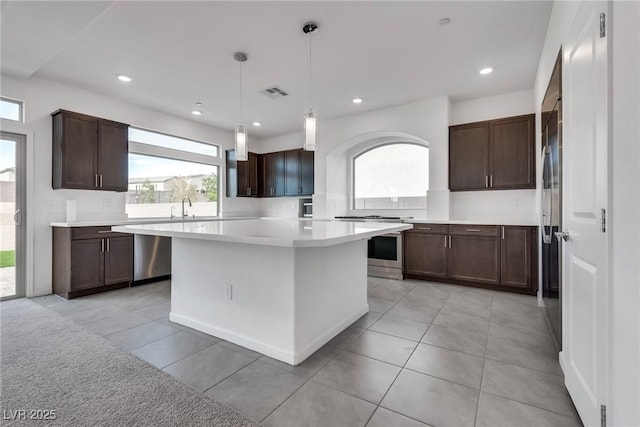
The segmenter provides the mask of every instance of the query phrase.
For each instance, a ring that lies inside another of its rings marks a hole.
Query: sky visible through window
[[[22,121],[21,112],[21,108],[22,104],[18,101],[15,101],[2,98],[0,101],[0,118],[16,121]]]
[[[354,166],[354,194],[356,199],[373,198],[425,197],[429,184],[429,151],[427,147],[406,143],[397,143],[378,147],[366,152],[355,159]]]
[[[218,155],[218,146],[194,141],[186,139],[163,134],[130,127],[129,130],[129,140],[135,142],[161,147],[217,157]]]
[[[8,168],[15,167],[15,141],[5,140],[0,140],[0,171]]]
[[[129,178],[147,178],[171,176],[190,176],[204,174],[208,175],[213,173],[217,169],[213,166],[197,163],[157,157],[129,153]]]

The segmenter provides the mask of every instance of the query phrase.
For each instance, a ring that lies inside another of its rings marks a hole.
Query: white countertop
[[[184,219],[178,218],[173,219],[166,217],[162,217],[160,218],[140,218],[118,219],[108,219],[90,220],[67,222],[51,222],[49,226],[56,227],[85,227],[108,226],[126,225],[145,224],[171,223],[194,222],[230,220],[255,219],[255,217],[248,218],[246,217],[198,217],[194,218],[190,217]]]
[[[398,232],[412,228],[410,224],[397,223],[357,222],[293,219],[247,219],[240,221],[222,219],[217,221],[200,221],[128,225],[114,226],[112,230],[118,232],[226,242],[287,247],[324,247],[368,238],[393,232]]]

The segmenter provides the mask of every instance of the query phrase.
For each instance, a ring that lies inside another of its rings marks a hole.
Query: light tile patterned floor
[[[363,317],[300,365],[293,367],[260,354],[169,321],[170,285],[167,281],[109,292],[67,301],[56,296],[38,297],[35,301],[71,319],[187,384],[269,426],[352,426],[356,427],[405,426],[577,426],[581,425],[564,385],[554,346],[542,313],[534,297],[412,280],[401,281],[369,278],[370,313]]]

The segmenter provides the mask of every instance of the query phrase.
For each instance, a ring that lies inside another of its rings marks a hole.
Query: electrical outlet
[[[233,299],[233,285],[231,284],[226,284],[225,289],[225,298],[230,301]]]

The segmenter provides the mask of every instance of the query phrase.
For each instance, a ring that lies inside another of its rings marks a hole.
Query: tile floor
[[[411,280],[402,281],[368,278],[370,311],[299,366],[293,367],[252,351],[171,322],[168,318],[170,307],[170,282],[160,282],[66,301],[56,296],[39,297],[33,300],[65,316],[187,384],[269,426],[457,426],[577,426],[581,425],[564,385],[556,354],[542,313],[533,297]]]

